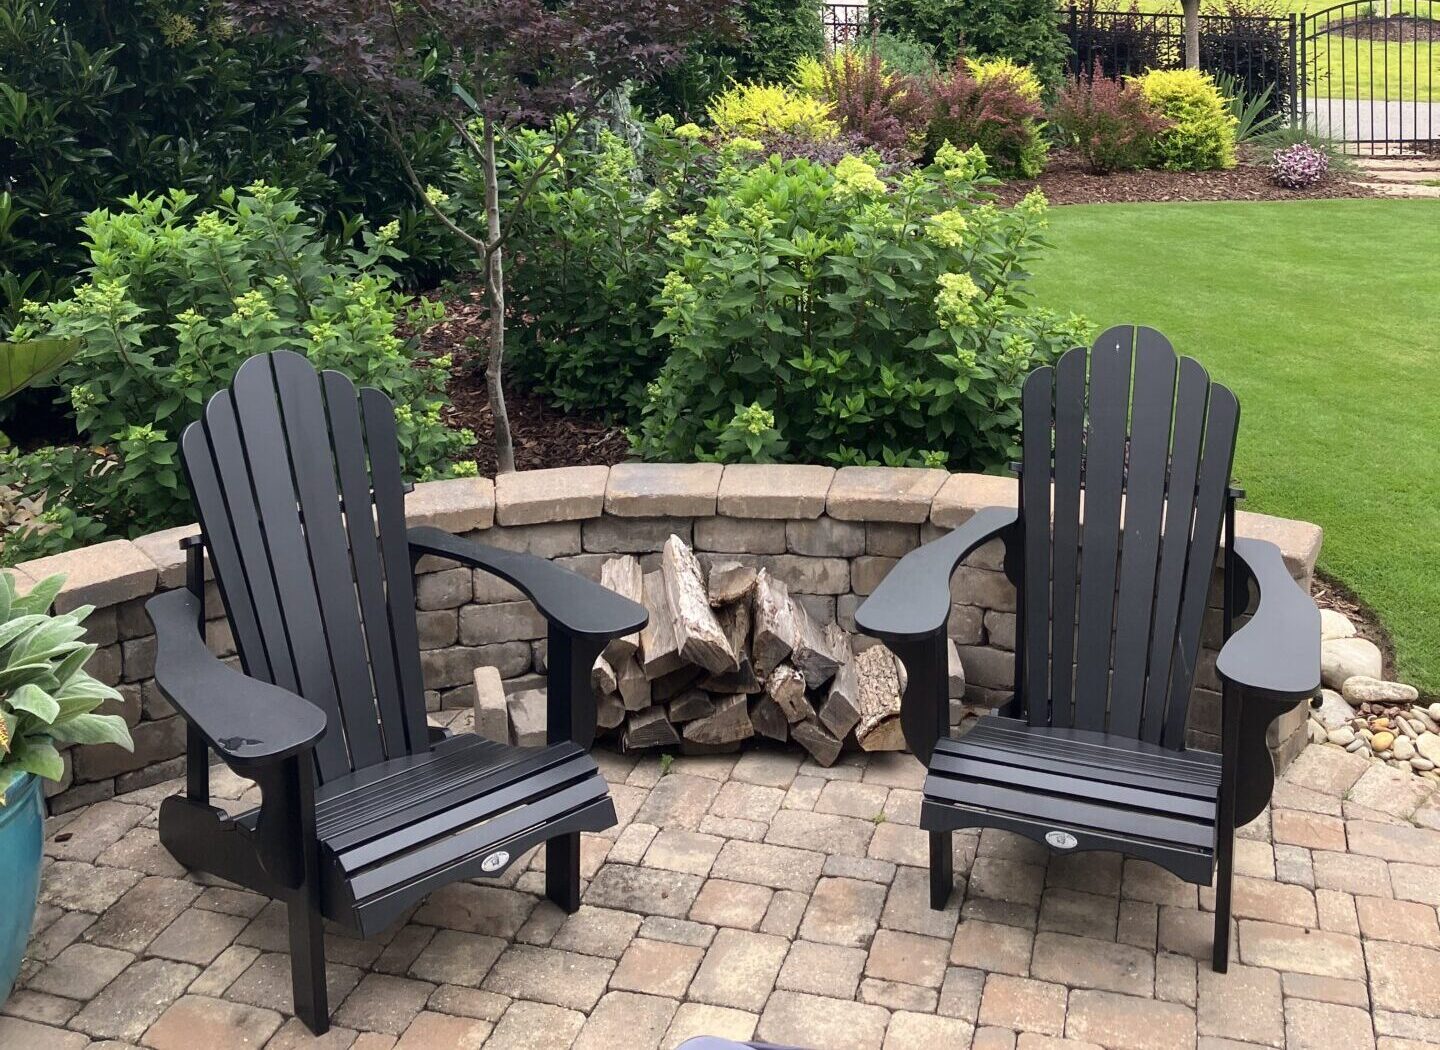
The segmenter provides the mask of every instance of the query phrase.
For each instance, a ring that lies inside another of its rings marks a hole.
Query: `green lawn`
[[[1431,694],[1440,693],[1440,293],[1440,201],[1339,200],[1262,203],[1087,205],[1052,209],[1052,239],[1059,249],[1043,261],[1034,286],[1043,305],[1082,312],[1099,325],[1134,322],[1156,326],[1237,393],[1243,408],[1236,477],[1248,490],[1247,509],[1317,521],[1326,531],[1320,566],[1348,584],[1377,611],[1395,639],[1401,675]]]

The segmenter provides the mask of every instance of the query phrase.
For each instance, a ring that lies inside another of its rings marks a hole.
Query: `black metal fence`
[[[830,47],[843,46],[870,32],[871,22],[867,3],[825,3],[822,7],[822,21]]]
[[[1387,3],[1352,0],[1301,18],[1299,42],[1299,112],[1306,129],[1344,144],[1354,154],[1418,153],[1440,154],[1440,0],[1391,0]]]
[[[1089,76],[1097,66],[1110,77],[1137,75],[1149,70],[1184,67],[1184,14],[1072,5],[1059,11],[1061,29],[1070,46],[1069,71],[1074,76]],[[1271,91],[1267,111],[1293,114],[1296,100],[1298,23],[1295,16],[1254,16],[1223,13],[1200,15],[1200,67],[1209,74],[1229,76],[1251,97],[1259,97],[1267,88]]]

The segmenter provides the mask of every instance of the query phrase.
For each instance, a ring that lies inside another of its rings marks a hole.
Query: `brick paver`
[[[316,1042],[292,1016],[284,909],[260,896],[184,874],[157,842],[154,811],[175,783],[101,801],[52,823],[36,931],[15,993],[0,1012],[0,1045],[39,1050],[99,1050],[104,1047],[288,1050],[461,1050],[563,1047],[671,1048],[701,1032],[831,1050],[929,1047],[1028,1050],[1273,1047],[1277,1050],[1411,1050],[1440,1044],[1440,820],[1405,783],[1335,747],[1309,747],[1278,785],[1270,811],[1243,831],[1237,845],[1232,964],[1224,976],[1209,969],[1214,897],[1151,865],[1102,853],[1051,858],[1032,841],[989,830],[954,835],[956,887],[944,912],[928,908],[927,838],[916,826],[922,769],[906,755],[848,756],[828,770],[780,748],[676,760],[663,774],[656,760],[600,754],[623,826],[585,839],[583,908],[569,917],[542,899],[543,850],[516,864],[499,884],[479,881],[438,889],[403,922],[367,942],[333,929],[327,937],[333,1032]],[[254,798],[251,784],[215,771],[216,799]]]

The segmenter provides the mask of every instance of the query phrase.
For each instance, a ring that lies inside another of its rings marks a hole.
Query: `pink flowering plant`
[[[1329,171],[1329,158],[1323,151],[1306,142],[1300,142],[1275,150],[1270,166],[1270,178],[1276,184],[1287,189],[1298,190],[1316,186],[1325,179]]]

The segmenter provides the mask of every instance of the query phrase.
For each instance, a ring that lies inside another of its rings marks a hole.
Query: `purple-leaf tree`
[[[499,471],[514,470],[514,453],[502,385],[505,338],[504,249],[517,208],[610,93],[628,82],[646,82],[682,60],[686,43],[702,35],[723,36],[731,32],[735,0],[234,0],[229,13],[252,31],[299,37],[308,43],[312,70],[334,77],[363,103],[363,109],[388,137],[419,200],[446,229],[474,252],[483,281],[489,328],[486,380],[493,417]],[[446,121],[484,177],[484,226],[471,229],[449,216],[428,194],[406,150],[407,130]],[[502,203],[496,160],[496,139],[514,125],[546,123],[562,113],[575,115],[561,126],[549,156]]]

